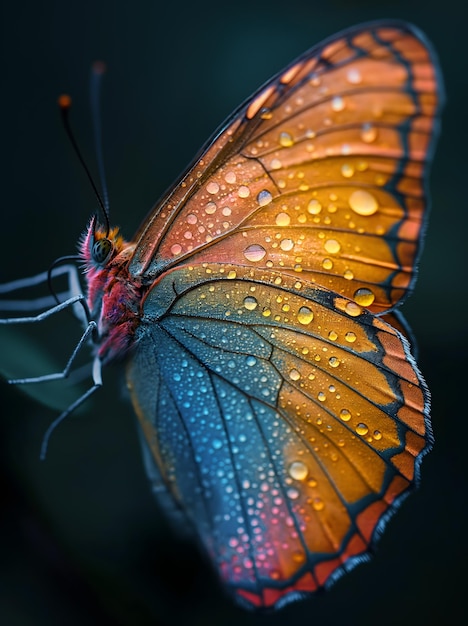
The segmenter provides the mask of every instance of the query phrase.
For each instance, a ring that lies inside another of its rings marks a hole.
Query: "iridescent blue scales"
[[[368,546],[396,498],[414,482],[415,461],[426,447],[426,391],[406,344],[390,326],[352,302],[330,292],[278,273],[222,265],[186,267],[167,274],[146,299],[142,321],[137,331],[138,348],[128,366],[128,379],[133,402],[160,474],[160,480],[198,532],[222,577],[238,596],[256,605],[272,605],[289,592],[312,591],[332,581],[343,567],[350,568]]]

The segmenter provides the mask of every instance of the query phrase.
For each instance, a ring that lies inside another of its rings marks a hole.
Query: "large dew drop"
[[[276,217],[276,225],[279,226],[283,226],[281,227],[288,226],[290,223],[290,217],[287,213],[283,212],[280,212]]]
[[[369,216],[374,214],[378,209],[378,205],[377,201],[374,196],[370,193],[364,190],[355,190],[350,196],[348,201],[351,208],[354,212],[362,216]]]
[[[273,198],[271,193],[267,190],[261,190],[257,196],[257,201],[260,207],[268,205],[272,200]]]
[[[313,312],[308,307],[304,306],[299,309],[297,316],[298,322],[304,325],[308,325],[313,319]]]
[[[331,254],[335,254],[339,252],[341,248],[340,244],[337,240],[333,239],[328,239],[330,240],[325,241],[324,246],[325,250],[329,253]]]
[[[354,294],[354,299],[359,305],[364,306],[369,306],[373,303],[375,299],[375,294],[369,289],[365,288],[361,288],[356,290]]]
[[[314,199],[312,199],[308,204],[307,210],[309,214],[316,215],[320,213],[322,209],[322,206],[318,200]]]
[[[257,244],[253,244],[249,246],[244,250],[244,255],[246,259],[252,262],[257,262],[263,259],[266,255],[266,251],[261,245]]]
[[[279,142],[282,147],[290,147],[294,144],[294,140],[292,136],[287,132],[281,132],[279,138]]]
[[[307,477],[308,473],[308,469],[306,465],[301,461],[294,461],[289,467],[289,473],[291,477],[295,480],[299,481],[303,481]]]
[[[252,296],[248,296],[244,298],[244,306],[247,310],[251,311],[255,310],[258,305],[258,303],[255,297]]]

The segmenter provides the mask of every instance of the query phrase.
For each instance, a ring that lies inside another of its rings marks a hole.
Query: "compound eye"
[[[112,242],[108,239],[103,238],[98,240],[93,244],[92,253],[92,257],[95,262],[100,265],[104,265],[110,257],[113,251],[113,246]]]

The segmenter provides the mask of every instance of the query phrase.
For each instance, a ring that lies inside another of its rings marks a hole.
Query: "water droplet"
[[[283,239],[280,243],[280,248],[284,251],[290,251],[294,247],[294,243],[293,240],[289,239]]]
[[[289,373],[289,376],[291,380],[295,381],[299,380],[301,376],[299,371],[296,369],[291,369]]]
[[[361,307],[354,302],[350,301],[348,302],[347,302],[345,306],[345,310],[347,314],[353,317],[355,317],[359,316],[362,312],[362,311]]]
[[[237,193],[240,198],[246,198],[250,195],[250,191],[249,187],[248,187],[244,185],[240,186]]]
[[[273,158],[270,164],[270,165],[273,170],[276,170],[281,169],[282,165],[280,160],[276,158],[274,160]]]
[[[299,492],[298,490],[292,487],[286,491],[288,497],[293,500],[299,498],[300,493]]]
[[[246,259],[252,262],[257,262],[263,259],[266,255],[266,251],[261,245],[257,244],[253,244],[249,246],[244,250],[244,255]]]
[[[331,104],[332,110],[336,112],[342,111],[345,107],[345,103],[342,97],[338,96],[334,96],[331,102]]]
[[[328,333],[328,337],[331,341],[335,341],[338,337],[338,334],[333,330]]]
[[[304,480],[308,474],[308,469],[306,465],[301,461],[294,461],[289,467],[289,473],[291,477],[295,480],[300,481]]]
[[[227,172],[225,176],[225,181],[229,184],[234,184],[236,181],[236,175],[234,172],[230,171],[231,172]]]
[[[248,297],[245,297],[243,302],[244,306],[247,310],[251,311],[255,310],[258,305],[258,303],[255,297],[251,296],[246,296]]]
[[[319,401],[324,402],[326,400],[326,396],[324,392],[320,391],[317,396]]]
[[[356,433],[362,436],[366,435],[368,432],[368,428],[366,424],[362,423],[358,423],[356,427]]]
[[[381,440],[382,438],[382,434],[379,430],[375,430],[373,434],[375,440]]]
[[[208,202],[205,207],[205,212],[209,215],[213,214],[216,212],[217,206],[214,202]]]
[[[195,224],[196,223],[198,218],[197,217],[195,214],[189,214],[187,217],[187,223],[191,224]]]
[[[312,505],[314,509],[314,510],[319,511],[323,510],[325,506],[325,504],[324,502],[321,498],[317,497],[312,500]]]
[[[354,169],[352,166],[348,164],[344,164],[341,168],[341,173],[343,177],[347,178],[351,178],[354,174]]]
[[[362,306],[369,306],[373,303],[375,299],[375,294],[369,289],[365,288],[361,288],[356,290],[353,297],[356,302]]]
[[[237,276],[237,274],[235,270],[230,270],[227,275],[227,278],[230,279],[235,279]]]
[[[349,343],[353,343],[356,341],[357,337],[355,333],[351,331],[350,331],[345,334],[345,340],[349,342]]]
[[[226,216],[226,217],[231,215],[231,212],[232,214],[231,208],[226,206],[227,207],[223,207],[222,212],[223,215]]]
[[[254,356],[250,355],[246,357],[246,364],[250,367],[254,366],[256,364],[257,360]]]
[[[209,182],[206,188],[209,194],[217,194],[219,191],[219,187],[218,183],[217,183],[213,181]]]
[[[354,275],[352,271],[348,269],[346,269],[343,275],[346,280],[352,280],[354,277]]]
[[[327,252],[331,254],[335,254],[339,252],[341,248],[340,244],[337,240],[333,239],[329,239],[324,242],[324,247]]]
[[[177,255],[181,253],[182,249],[182,247],[178,244],[173,244],[171,247],[171,252],[173,255]]]
[[[350,411],[346,409],[342,409],[340,412],[340,415],[339,415],[342,421],[347,422],[351,419],[351,415]]]
[[[268,308],[264,308],[262,312],[262,315],[265,317],[269,317],[271,314],[271,310]]]
[[[332,356],[334,357],[330,357],[329,362],[330,366],[334,368],[338,367],[340,363],[340,359],[337,359],[339,358]]]
[[[307,307],[304,306],[299,309],[297,316],[298,322],[304,325],[308,325],[313,319],[313,312]]]
[[[362,79],[361,73],[360,73],[358,69],[354,68],[350,68],[347,73],[346,77],[348,82],[351,84],[355,85],[361,83]]]
[[[267,190],[261,190],[257,196],[257,201],[260,207],[265,206],[269,204],[273,199],[273,197],[271,193]]]
[[[377,137],[377,128],[368,123],[364,123],[362,127],[361,132],[361,139],[366,143],[371,143],[375,141]]]
[[[363,190],[355,190],[350,196],[348,201],[351,208],[354,211],[358,214],[364,216],[369,216],[374,214],[378,209],[378,205],[377,201],[373,195],[367,191]]]
[[[306,558],[304,552],[297,550],[292,553],[292,555],[293,561],[300,564],[305,562]]]
[[[327,270],[329,270],[333,268],[333,262],[331,259],[327,258],[325,258],[322,262],[322,267]]]
[[[290,221],[290,217],[287,213],[283,212],[280,212],[276,217],[276,225],[284,227],[289,225],[291,220]]]
[[[286,147],[290,147],[294,144],[294,140],[290,133],[286,132],[281,132],[279,138],[279,142],[281,146]]]
[[[316,215],[320,213],[322,209],[322,206],[318,200],[314,199],[312,199],[308,204],[307,210],[309,214]]]
[[[214,439],[212,442],[212,445],[214,449],[218,450],[222,448],[222,441],[218,439]]]

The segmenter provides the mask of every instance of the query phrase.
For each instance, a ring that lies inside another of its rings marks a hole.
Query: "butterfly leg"
[[[17,379],[12,379],[7,382],[10,384],[21,384],[40,383],[53,380],[62,379],[68,377],[71,367],[82,347],[97,330],[97,325],[93,320],[89,320],[85,329],[65,367],[61,372],[33,377]],[[5,325],[35,323],[40,322],[57,313],[78,303],[82,305],[87,317],[89,314],[85,298],[82,294],[70,298],[59,304],[35,316],[0,319],[0,324]]]
[[[93,394],[102,386],[101,366],[101,362],[99,358],[95,357],[92,370],[93,385],[85,392],[52,422],[45,433],[41,445],[40,460],[45,460],[47,453],[49,441],[52,434],[59,424],[63,421],[88,399]]]
[[[63,275],[66,275],[68,286],[66,290],[55,295],[49,295],[37,298],[0,300],[0,311],[21,311],[30,312],[53,308],[59,302],[68,300],[70,297],[82,295],[83,291],[79,279],[78,271],[75,265],[67,264],[56,268],[55,267],[49,277],[49,272],[43,272],[34,276],[20,279],[6,283],[0,285],[0,295],[7,294],[25,289],[31,289],[42,284],[48,285],[49,278],[57,278]],[[87,316],[83,314],[83,307],[78,305],[73,307],[74,314],[84,323],[87,324]]]
[[[93,381],[93,385],[88,389],[52,422],[45,434],[42,441],[40,457],[43,461],[46,456],[49,440],[52,433],[55,429],[64,419],[75,411],[80,406],[98,389],[102,386],[101,367],[101,362],[97,356],[93,362],[92,375]],[[68,377],[72,366],[78,354],[83,346],[87,343],[89,339],[97,330],[97,326],[94,321],[88,319],[86,327],[74,349],[64,369],[60,372],[33,377],[17,379],[11,379],[7,381],[10,384],[23,384],[42,383],[53,380],[64,379]],[[35,316],[14,318],[0,319],[0,324],[7,325],[33,323],[40,322],[61,311],[70,307],[74,307],[78,304],[83,307],[84,315],[88,318],[89,313],[85,298],[82,294],[78,294],[69,298],[63,302]]]
[[[17,311],[32,312],[42,309],[46,309],[35,315],[0,319],[0,325],[31,324],[39,323],[64,310],[71,309],[77,319],[81,321],[85,327],[83,332],[66,364],[65,368],[60,372],[33,377],[13,379],[8,380],[8,384],[31,384],[66,379],[69,375],[74,362],[82,348],[97,331],[97,325],[91,318],[86,299],[82,292],[77,269],[74,265],[69,264],[53,269],[52,277],[56,278],[62,275],[66,276],[68,285],[66,290],[56,295],[49,295],[37,298],[4,300],[0,302],[0,310],[7,311]],[[52,433],[59,424],[82,404],[98,389],[102,386],[101,367],[100,359],[96,357],[93,362],[92,373],[93,384],[78,398],[63,411],[52,423],[47,430],[42,441],[40,458],[45,459],[49,440]],[[21,279],[0,285],[0,294],[7,294],[24,289],[31,289],[50,282],[51,272],[43,272],[34,276]]]

